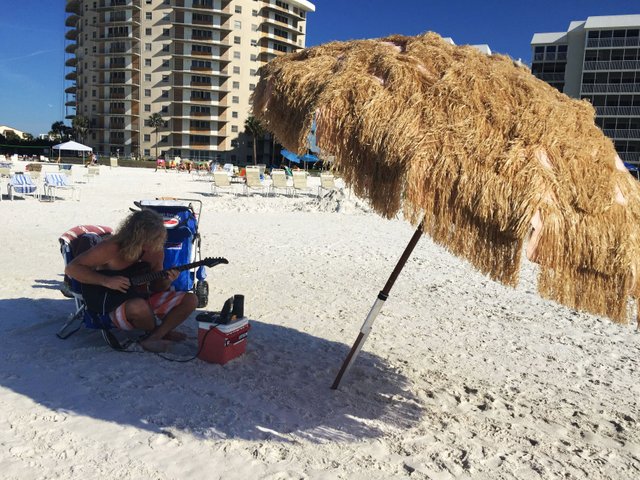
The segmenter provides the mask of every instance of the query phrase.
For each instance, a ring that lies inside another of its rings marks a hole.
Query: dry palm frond
[[[640,189],[621,163],[613,146],[594,123],[594,110],[588,102],[571,99],[538,79],[504,55],[486,56],[473,48],[452,46],[433,33],[414,37],[392,36],[385,39],[330,43],[276,59],[263,68],[254,97],[254,113],[288,149],[302,152],[315,114],[318,146],[335,157],[333,168],[358,195],[367,198],[378,213],[390,219],[401,210],[415,226],[424,219],[424,232],[454,253],[468,259],[477,269],[510,286],[517,283],[523,246],[531,232],[532,223],[537,227],[529,253],[540,264],[539,291],[545,296],[568,305],[623,321],[626,315],[626,296],[638,297],[640,290],[636,277],[640,255]]]

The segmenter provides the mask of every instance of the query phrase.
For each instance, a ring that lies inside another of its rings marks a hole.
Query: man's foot
[[[161,339],[176,342],[181,342],[187,339],[187,335],[181,332],[174,330],[172,330]]]
[[[167,352],[170,348],[171,342],[164,340],[156,340],[147,338],[147,339],[140,341],[139,343],[142,348],[147,351],[155,353],[162,353]]]

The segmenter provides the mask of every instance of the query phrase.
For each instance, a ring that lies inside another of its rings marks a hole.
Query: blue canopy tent
[[[626,167],[629,172],[638,179],[640,179],[640,166],[626,162],[623,162],[625,167]]]
[[[288,150],[284,149],[282,149],[280,153],[285,158],[291,162],[296,163],[300,163],[300,158],[294,153]]]

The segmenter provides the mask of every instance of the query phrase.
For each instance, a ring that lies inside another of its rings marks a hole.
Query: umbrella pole
[[[372,325],[389,295],[390,291],[416,245],[423,232],[423,222],[417,228],[386,283],[384,287],[379,293],[371,309],[362,326],[359,334],[336,377],[331,387],[334,390],[338,388],[342,379],[358,355],[372,328]]]

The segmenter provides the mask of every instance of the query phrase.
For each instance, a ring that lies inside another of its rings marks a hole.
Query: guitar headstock
[[[220,264],[228,264],[229,262],[226,258],[220,257],[207,257],[202,260],[202,264],[207,266],[208,267],[213,267]]]

